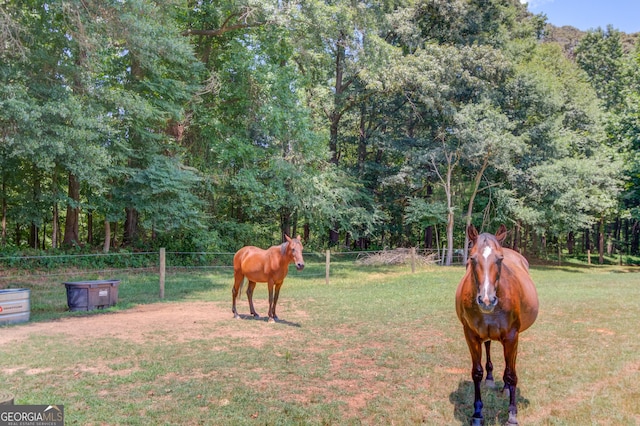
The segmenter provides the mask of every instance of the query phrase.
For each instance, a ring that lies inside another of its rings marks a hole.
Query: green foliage
[[[5,0],[0,20],[0,161],[4,220],[2,245],[12,248],[60,246],[60,228],[77,226],[81,243],[104,244],[107,235],[90,235],[112,229],[108,243],[144,250],[162,246],[185,250],[235,249],[244,244],[268,246],[280,241],[282,233],[308,231],[310,247],[322,248],[336,243],[335,236],[382,245],[413,245],[422,238],[424,227],[436,225],[450,248],[464,235],[461,211],[486,224],[502,221],[556,236],[587,229],[602,218],[639,217],[638,196],[638,51],[625,50],[623,36],[612,28],[587,32],[569,59],[550,31],[543,34],[544,16],[532,16],[521,3],[498,0],[468,1],[340,1],[306,0],[293,4],[277,1],[168,1],[161,7],[151,0],[114,1],[78,0],[55,2]],[[71,191],[74,178],[80,182],[79,195]],[[65,222],[78,210],[79,223]]]
[[[628,83],[624,71],[623,51],[620,32],[609,26],[605,31],[600,28],[588,32],[581,40],[576,49],[576,60],[578,64],[587,74],[590,82],[607,110],[617,109],[624,103],[624,89]]]
[[[429,203],[421,198],[410,198],[406,210],[406,222],[412,224],[418,224],[423,228],[447,222],[447,206],[442,203]]]

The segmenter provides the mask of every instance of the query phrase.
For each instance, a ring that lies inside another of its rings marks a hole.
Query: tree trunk
[[[34,164],[33,169],[33,177],[34,175],[32,200],[34,205],[37,206],[41,198],[41,183],[40,176]],[[38,232],[38,228],[35,222],[32,221],[30,225],[30,232],[28,241],[29,247],[37,249],[39,237]]]
[[[7,212],[6,189],[6,183],[3,174],[2,181],[2,218],[1,243],[2,247],[6,246],[7,228]]]
[[[584,250],[585,252],[590,251],[592,247],[591,244],[590,231],[588,228],[584,230],[583,234],[584,246]]]
[[[16,247],[20,247],[21,243],[21,234],[22,230],[21,229],[21,225],[18,223],[16,223],[15,236],[15,243]]]
[[[454,211],[452,203],[452,189],[451,185],[452,173],[453,168],[450,161],[448,161],[447,177],[445,189],[446,193],[448,210],[447,217],[447,225],[446,229],[447,233],[447,246],[446,265],[451,267],[453,258],[453,245],[454,237],[453,239],[454,221]]]
[[[453,171],[457,162],[457,154],[454,152],[446,152],[445,155],[447,171],[446,172],[446,179],[442,176],[439,170],[434,157],[431,158],[432,167],[439,178],[446,194],[447,204],[447,226],[446,224],[447,249],[445,265],[447,266],[451,266],[453,258],[453,240],[454,220],[453,195],[452,193],[453,189],[451,184]]]
[[[339,234],[336,230],[332,229],[330,229],[329,232],[330,246],[334,246],[338,245],[339,241]]]
[[[138,213],[136,209],[130,208],[126,208],[126,218],[124,226],[125,227],[124,232],[123,240],[123,244],[128,246],[132,245],[135,241],[137,237],[138,219]]]
[[[53,206],[52,210],[52,214],[53,218],[52,221],[52,225],[51,244],[54,249],[58,247],[58,236],[59,228],[58,230],[59,222],[59,215],[58,202],[56,201]]]
[[[514,230],[512,246],[511,246],[514,251],[520,252],[521,236],[522,232],[521,225],[520,221],[517,221]]]
[[[429,226],[425,229],[424,234],[424,241],[425,249],[431,249],[433,246],[433,226]]]
[[[342,100],[342,96],[344,89],[343,83],[345,51],[344,42],[344,36],[341,35],[336,42],[335,75],[334,100],[333,109],[329,115],[330,123],[330,132],[329,147],[331,155],[331,162],[337,165],[339,161],[338,146],[338,134],[339,124],[342,114],[341,110]]]
[[[286,206],[281,208],[280,219],[281,225],[281,233],[282,241],[286,241],[284,235],[288,235],[292,238],[296,237],[291,233],[291,215],[289,210]]]
[[[303,227],[303,239],[305,242],[305,243],[309,240],[310,234],[310,226],[308,222],[305,222],[304,226]]]
[[[87,214],[87,243],[91,246],[93,243],[93,215],[92,210],[89,210]]]
[[[367,154],[367,134],[366,130],[365,123],[366,110],[365,103],[362,103],[360,113],[359,133],[358,142],[358,169],[361,178],[364,173]]]
[[[103,248],[103,253],[108,253],[110,249],[111,236],[111,232],[110,223],[105,217],[104,226],[104,232],[105,232]]]
[[[598,229],[599,245],[599,264],[604,264],[604,248],[605,244],[604,243],[604,220],[603,216],[600,220]]]
[[[117,240],[117,236],[118,222],[114,222],[113,225],[113,229],[111,229],[111,247],[116,248],[118,248],[119,244]]]
[[[475,177],[474,182],[474,187],[469,201],[467,214],[466,221],[466,225],[465,229],[467,229],[471,223],[471,219],[473,210],[474,201],[476,196],[478,192],[481,181],[484,172],[488,166],[489,157],[485,156],[483,164],[478,172]],[[463,250],[463,264],[466,265],[468,256],[468,251],[469,239],[466,231],[465,234],[465,238]]]
[[[567,238],[567,247],[568,253],[569,255],[573,255],[575,246],[575,236],[573,232],[574,231],[572,231],[568,233]]]
[[[38,234],[39,230],[36,224],[32,222],[30,227],[29,246],[32,248],[36,249],[38,248],[39,240],[39,236]]]
[[[78,179],[73,173],[69,173],[68,195],[69,199],[67,207],[67,211],[63,241],[62,245],[69,247],[79,245],[79,191],[80,185]]]

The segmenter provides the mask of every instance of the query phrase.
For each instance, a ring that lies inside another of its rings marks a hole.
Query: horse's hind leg
[[[487,374],[486,375],[486,379],[485,383],[488,388],[494,388],[495,384],[493,374],[493,365],[491,361],[490,350],[491,344],[491,340],[485,341],[486,361],[486,366],[485,364]]]
[[[259,318],[259,314],[255,311],[252,298],[253,292],[256,285],[256,281],[249,281],[246,293],[249,302],[250,312],[255,318]]]
[[[236,299],[240,293],[241,287],[244,281],[244,276],[238,273],[234,273],[234,284],[232,290],[232,311],[236,319],[240,318],[237,311],[236,306]]]

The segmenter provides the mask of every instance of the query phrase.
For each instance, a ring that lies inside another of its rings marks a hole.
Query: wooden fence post
[[[326,256],[325,275],[325,279],[326,285],[329,285],[330,269],[330,250],[326,250]]]
[[[160,299],[164,299],[165,287],[165,283],[166,261],[166,257],[165,248],[160,248],[159,259],[160,257],[159,276],[159,295]]]

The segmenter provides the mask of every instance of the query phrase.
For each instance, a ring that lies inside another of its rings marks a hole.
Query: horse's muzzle
[[[303,270],[305,266],[304,263],[296,263],[296,268],[298,271],[302,271]]]
[[[489,300],[489,299],[485,301],[482,297],[483,296],[478,296],[477,301],[478,305],[480,309],[483,313],[489,313],[493,312],[493,311],[496,306],[498,302],[498,298],[494,296]],[[486,303],[484,302],[488,302],[488,304]]]

